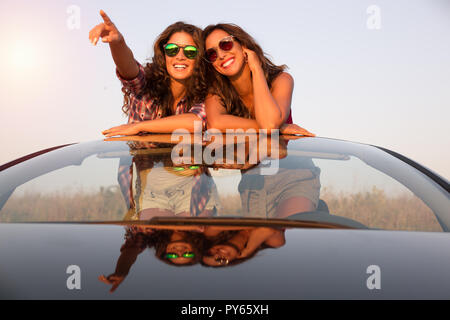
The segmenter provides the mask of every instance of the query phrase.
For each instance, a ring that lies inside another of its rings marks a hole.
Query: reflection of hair
[[[236,41],[247,48],[255,52],[262,64],[262,66],[266,80],[270,88],[273,81],[286,67],[285,65],[277,66],[270,60],[265,55],[262,49],[250,35],[237,25],[233,24],[218,24],[207,26],[203,31],[203,41],[205,42],[207,37],[215,30],[218,29],[222,30],[233,36]],[[245,106],[236,90],[227,77],[215,71],[212,64],[207,64],[207,69],[208,83],[212,83],[212,93],[219,96],[228,113],[241,117],[254,118],[254,117]]]
[[[193,73],[186,85],[186,97],[187,106],[191,106],[194,104],[203,102],[207,91],[207,85],[204,77],[205,71],[205,64],[202,60],[204,53],[204,46],[201,37],[201,29],[193,25],[182,22],[176,22],[165,29],[156,40],[154,44],[154,55],[151,63],[147,63],[145,67],[146,87],[146,91],[156,104],[161,105],[162,109],[162,117],[172,115],[172,107],[174,100],[171,92],[170,77],[166,68],[164,46],[173,34],[179,32],[184,32],[191,35],[198,50],[198,54],[196,59]],[[125,114],[129,113],[130,93],[126,88],[122,88],[124,95],[124,104],[122,108]]]
[[[173,230],[158,230],[157,233],[155,245],[155,256],[160,260],[168,264],[176,266],[184,266],[197,264],[202,258],[203,247],[204,243],[204,239],[203,234],[197,232],[187,231],[183,231],[184,235],[183,240],[191,245],[195,256],[189,263],[185,264],[176,264],[171,261],[165,257],[166,253],[166,249],[169,243],[171,243],[171,235],[173,234]]]
[[[144,250],[146,247],[150,248],[154,247],[157,241],[156,236],[154,229],[146,230],[148,228],[143,228],[139,226],[130,226],[126,228],[125,237],[125,247],[129,246],[133,246],[140,245],[140,249]]]

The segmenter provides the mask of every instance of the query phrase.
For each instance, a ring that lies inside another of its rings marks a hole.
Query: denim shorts
[[[243,174],[239,187],[243,216],[265,218],[275,218],[277,213],[277,206],[287,199],[295,197],[303,197],[309,199],[317,209],[320,192],[320,169],[316,167],[309,169],[292,169],[280,168],[277,174],[271,175],[265,175]]]

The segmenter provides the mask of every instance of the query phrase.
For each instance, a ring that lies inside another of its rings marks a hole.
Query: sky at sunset
[[[102,139],[101,131],[127,121],[121,112],[122,94],[108,46],[100,42],[95,48],[88,40],[88,31],[102,21],[98,11],[103,8],[123,34],[138,61],[143,62],[152,55],[153,41],[169,24],[181,20],[203,28],[212,23],[229,22],[238,24],[252,35],[277,64],[286,64],[295,81],[292,109],[294,122],[319,136],[353,141],[382,146],[407,156],[449,179],[450,173],[450,0],[386,0],[300,1],[231,0],[226,2],[196,0],[190,1],[23,1],[1,0],[0,5],[0,120],[1,164],[42,149],[69,143]]]

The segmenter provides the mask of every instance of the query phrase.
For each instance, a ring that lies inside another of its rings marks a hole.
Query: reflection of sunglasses
[[[176,44],[173,43],[169,43],[164,46],[164,50],[166,55],[170,57],[175,57],[178,53],[181,47],[183,50],[184,55],[189,59],[195,59],[197,55],[198,51],[198,49],[194,46],[190,45],[184,46],[180,46]]]
[[[223,51],[230,51],[233,47],[233,40],[234,36],[231,35],[219,41],[218,47]],[[218,56],[216,49],[212,48],[211,48],[206,51],[205,56],[206,56],[206,60],[211,63],[215,62]]]
[[[180,257],[181,256],[176,253],[166,253],[165,257],[168,259],[175,259]],[[182,254],[181,257],[188,258],[194,258],[195,256],[196,255],[192,252],[186,252]]]
[[[183,171],[186,169],[183,167],[173,167],[173,170],[176,171]],[[193,166],[189,166],[188,169],[193,170],[199,169],[200,167],[201,166],[191,165]]]

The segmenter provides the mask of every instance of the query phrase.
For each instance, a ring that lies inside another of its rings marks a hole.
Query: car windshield
[[[290,222],[294,221],[310,222],[306,226],[330,226],[347,228],[428,231],[447,231],[450,224],[448,191],[419,170],[378,147],[330,139],[287,136],[236,135],[231,139],[219,136],[198,139],[190,135],[180,136],[175,140],[171,135],[145,135],[64,146],[3,167],[0,173],[0,222],[109,222],[144,223],[150,221],[199,221],[245,219],[252,221]]]

